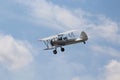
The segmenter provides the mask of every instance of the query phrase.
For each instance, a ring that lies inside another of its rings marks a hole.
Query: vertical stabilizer
[[[87,34],[83,31],[82,30],[80,37],[83,41],[89,40],[88,39],[88,38]]]

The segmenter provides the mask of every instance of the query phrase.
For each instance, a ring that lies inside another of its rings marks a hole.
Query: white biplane
[[[43,50],[50,50],[54,49],[53,52],[55,54],[57,54],[57,48],[60,47],[61,48],[61,52],[64,52],[66,50],[62,47],[64,46],[77,43],[82,42],[85,44],[87,43],[85,41],[89,40],[88,39],[88,38],[87,34],[83,31],[77,36],[75,33],[78,31],[76,30],[72,30],[70,31],[64,32],[57,35],[51,36],[46,38],[40,39],[39,40],[39,41],[43,41],[46,46],[46,49]]]

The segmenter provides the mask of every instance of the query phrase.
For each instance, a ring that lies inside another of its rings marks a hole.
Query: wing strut
[[[49,48],[48,42],[47,41],[43,41],[47,48]]]
[[[75,36],[73,32],[72,32],[67,35],[71,38],[75,38]]]

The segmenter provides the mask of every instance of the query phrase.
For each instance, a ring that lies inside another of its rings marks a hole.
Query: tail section
[[[82,30],[80,37],[83,41],[87,41],[88,39],[88,38],[87,34],[83,31]]]

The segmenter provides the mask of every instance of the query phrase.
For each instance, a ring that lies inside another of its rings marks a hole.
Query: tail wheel
[[[85,43],[87,42],[83,41],[84,44],[87,44]]]
[[[56,54],[57,54],[57,50],[54,50],[53,53]]]
[[[61,48],[61,52],[64,52],[66,50],[63,48]]]

